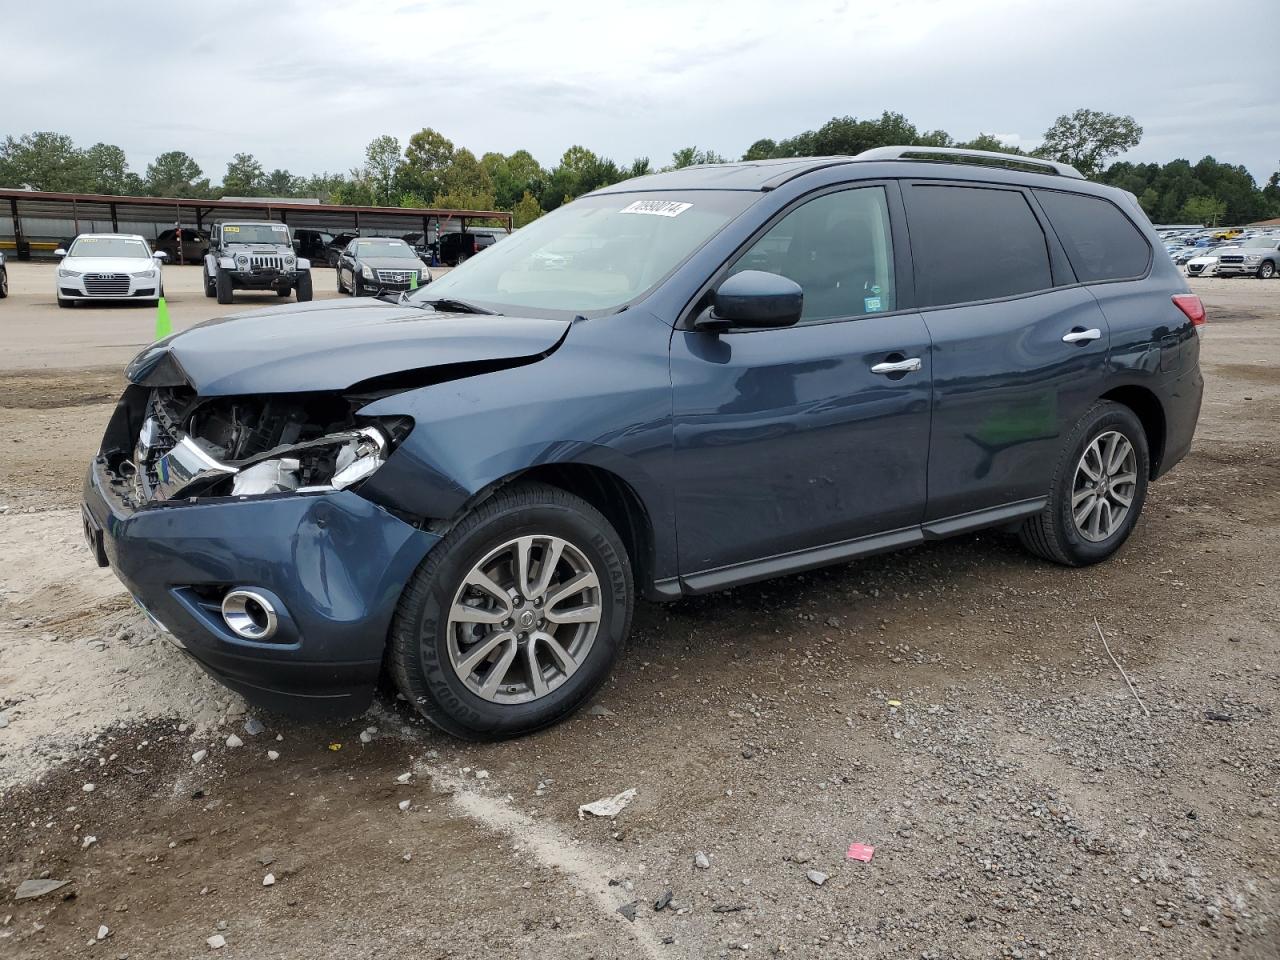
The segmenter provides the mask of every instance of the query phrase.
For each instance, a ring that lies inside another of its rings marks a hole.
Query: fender
[[[421,387],[378,400],[359,411],[363,416],[412,416],[416,427],[382,467],[360,487],[360,494],[387,508],[429,521],[449,521],[486,488],[534,467],[556,464],[582,464],[609,471],[628,484],[644,506],[654,533],[654,579],[676,575],[674,508],[669,491],[672,447],[671,392],[669,374],[669,328],[635,312],[574,323],[560,348],[537,362]]]

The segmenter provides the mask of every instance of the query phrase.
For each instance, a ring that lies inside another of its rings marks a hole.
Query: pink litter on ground
[[[852,860],[857,860],[863,862],[870,862],[874,854],[875,850],[874,846],[855,842],[850,844],[846,854],[846,858]]]

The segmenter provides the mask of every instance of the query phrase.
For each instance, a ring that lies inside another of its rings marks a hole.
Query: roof
[[[601,194],[629,192],[637,190],[698,189],[765,191],[773,189],[797,177],[815,170],[854,163],[875,162],[893,162],[962,164],[971,168],[975,163],[1010,172],[1053,176],[1077,180],[1085,180],[1079,172],[1067,164],[1024,155],[955,148],[915,146],[886,146],[863,151],[855,156],[840,155],[832,156],[789,158],[697,165],[631,179],[595,191]]]
[[[76,235],[76,239],[87,237],[136,240],[146,242],[146,240],[143,236],[136,234],[92,232],[83,232]]]
[[[638,189],[651,190],[682,189],[737,190],[757,191],[766,190],[802,174],[828,166],[852,162],[852,156],[789,158],[696,165],[635,178],[601,188],[595,192],[603,194],[634,191]]]

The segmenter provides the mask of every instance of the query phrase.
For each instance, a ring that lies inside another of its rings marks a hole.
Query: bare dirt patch
[[[591,713],[522,741],[478,746],[447,740],[388,697],[358,722],[307,725],[261,715],[266,731],[250,736],[243,705],[143,631],[142,621],[85,556],[72,521],[85,448],[97,442],[109,405],[13,410],[14,431],[53,451],[5,474],[2,502],[24,497],[0,521],[0,707],[13,717],[0,734],[0,765],[25,772],[0,797],[0,892],[43,873],[73,883],[42,900],[0,903],[0,952],[20,958],[57,956],[206,957],[208,936],[225,935],[227,957],[733,957],[741,951],[804,957],[1226,957],[1275,960],[1280,939],[1280,547],[1280,400],[1252,371],[1280,367],[1280,283],[1198,282],[1212,318],[1203,346],[1208,388],[1196,447],[1171,475],[1157,483],[1133,540],[1111,563],[1069,571],[1032,561],[1007,537],[992,532],[668,606],[642,605],[629,654]],[[639,796],[616,820],[577,820],[577,805],[635,786]],[[1152,715],[1144,715],[1101,646],[1095,616]],[[94,651],[84,640],[128,628],[131,638]],[[876,845],[870,864],[844,859],[851,841]],[[613,910],[635,903],[634,924]],[[107,943],[88,947],[102,924]]]

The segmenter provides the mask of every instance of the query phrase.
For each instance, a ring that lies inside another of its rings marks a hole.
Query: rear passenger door
[[[933,391],[926,522],[1009,506],[1011,516],[1039,509],[1036,499],[1046,496],[1065,435],[1099,394],[1104,375],[1109,339],[1106,321],[1090,291],[1078,285],[1062,250],[1030,193],[1018,187],[970,183],[917,181],[903,184],[912,251],[916,297],[932,340]]]

